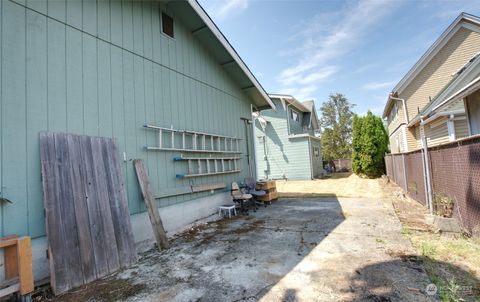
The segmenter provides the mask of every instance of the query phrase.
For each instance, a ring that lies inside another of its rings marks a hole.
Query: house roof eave
[[[203,22],[233,59],[234,61],[247,77],[252,84],[253,87],[257,90],[258,94],[264,102],[264,104],[257,104],[257,107],[261,107],[265,105],[270,106],[271,109],[276,110],[275,104],[272,101],[262,86],[244,62],[230,43],[216,25],[200,4],[195,0],[187,0],[188,3],[200,18]]]
[[[467,28],[473,31],[480,32],[480,18],[476,16],[462,12],[441,35],[420,58],[415,64],[400,81],[394,88],[393,91],[400,93],[405,89],[418,74],[443,47],[457,31],[461,28]]]

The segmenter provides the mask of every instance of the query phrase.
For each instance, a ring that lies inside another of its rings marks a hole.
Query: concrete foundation
[[[231,195],[227,192],[223,192],[186,202],[162,208],[160,208],[160,215],[168,236],[171,236],[182,229],[196,221],[207,217],[217,212],[219,205],[232,203]],[[134,237],[138,252],[144,251],[152,247],[155,243],[151,226],[148,214],[146,212],[138,214],[132,215],[131,219]],[[47,257],[48,242],[46,237],[32,239],[32,254],[34,279],[37,281],[49,277],[49,263]],[[0,262],[3,266],[3,257],[0,257]],[[3,275],[3,269],[1,274]]]

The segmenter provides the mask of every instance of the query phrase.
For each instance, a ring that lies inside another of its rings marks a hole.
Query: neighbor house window
[[[290,114],[291,112],[291,119],[297,122],[299,122],[299,113],[296,111],[292,109],[291,108]]]
[[[320,156],[320,152],[319,147],[315,147],[313,148],[314,150],[314,155],[315,157],[319,157]]]
[[[396,120],[398,116],[398,108],[396,103],[394,103],[394,104],[391,111],[390,112],[389,116],[390,122],[392,122]]]
[[[162,13],[162,32],[172,38],[174,38],[174,25],[173,18],[164,13]]]

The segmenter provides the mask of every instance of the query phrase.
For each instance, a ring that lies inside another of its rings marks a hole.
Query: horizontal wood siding
[[[461,119],[463,120],[455,120],[454,122],[454,126],[456,135],[456,139],[459,139],[464,138],[469,136],[469,132],[467,120],[465,119]]]
[[[425,135],[427,138],[428,145],[429,147],[449,142],[448,130],[447,126],[446,119],[440,124],[435,127],[431,127],[431,125],[426,125],[425,128]]]
[[[280,101],[274,101],[278,111],[268,110],[262,111],[262,115],[269,121],[265,130],[256,122],[257,156],[257,160],[259,164],[259,173],[261,178],[283,178],[284,176],[290,179],[311,179],[311,174],[308,137],[292,139],[288,139],[288,132],[287,113],[284,109]]]
[[[125,175],[130,213],[138,213],[145,210],[133,168],[132,159],[139,158],[144,160],[155,191],[175,190],[191,184],[189,180],[177,180],[175,174],[187,170],[183,163],[174,163],[173,158],[178,152],[146,152],[143,146],[156,144],[156,134],[141,127],[145,123],[233,136],[243,138],[241,168],[243,173],[195,178],[192,183],[199,184],[240,181],[248,174],[245,138],[245,124],[239,117],[250,118],[250,101],[232,78],[171,12],[175,22],[175,40],[160,33],[160,11],[168,9],[161,2],[153,1],[90,0],[78,1],[44,1],[40,0],[16,1],[0,1],[1,34],[0,45],[1,59],[0,141],[0,184],[2,196],[11,199],[13,204],[1,204],[1,235],[14,234],[36,237],[45,235],[40,174],[38,133],[43,130],[117,138],[121,160],[125,151],[127,161],[122,163]],[[159,206],[166,206],[209,195],[209,192],[158,199]]]
[[[405,89],[398,97],[406,99],[409,116],[410,120],[417,115],[418,109],[422,110],[429,102],[431,97],[433,99],[440,91],[447,84],[452,80],[452,75],[456,72],[476,54],[480,51],[480,34],[465,28],[461,28],[439,52],[433,58]]]
[[[394,133],[390,135],[389,139],[390,145],[390,149],[391,153],[398,153],[405,152],[406,145],[404,141],[404,133],[405,129],[403,128],[406,126],[402,126],[402,127],[397,129]]]
[[[288,123],[290,127],[290,134],[297,134],[304,133],[302,125],[302,121],[304,117],[302,112],[298,110],[294,109],[299,115],[299,120],[298,122],[294,120],[291,119],[291,113],[289,112],[288,115],[288,119],[289,119]],[[292,106],[289,106],[288,109],[290,111],[291,109],[292,111]]]
[[[415,127],[416,146],[416,149],[420,149],[424,146],[422,146],[422,141],[420,129],[420,126],[416,126],[418,127]]]
[[[459,99],[451,103],[440,110],[437,112],[441,112],[458,111],[465,111],[465,108],[463,99]]]
[[[390,111],[393,110],[394,106],[393,105],[391,106],[387,116],[388,120],[388,129],[389,133],[393,133],[400,125],[406,122],[405,119],[405,115],[402,101],[394,100],[393,103],[396,103],[396,107],[398,108],[398,112],[396,117],[394,120],[390,120]]]

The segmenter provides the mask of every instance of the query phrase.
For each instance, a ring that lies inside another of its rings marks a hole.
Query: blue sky
[[[381,114],[389,92],[401,78],[458,15],[462,11],[480,16],[480,0],[422,1],[376,0],[354,1],[303,1],[285,0],[281,1],[253,0],[198,0],[210,15],[261,83],[267,92],[292,94],[300,100],[314,99],[318,109],[323,101],[327,100],[330,93],[340,92],[346,95],[351,102],[357,105],[354,110],[361,115],[370,110],[376,114]]]

